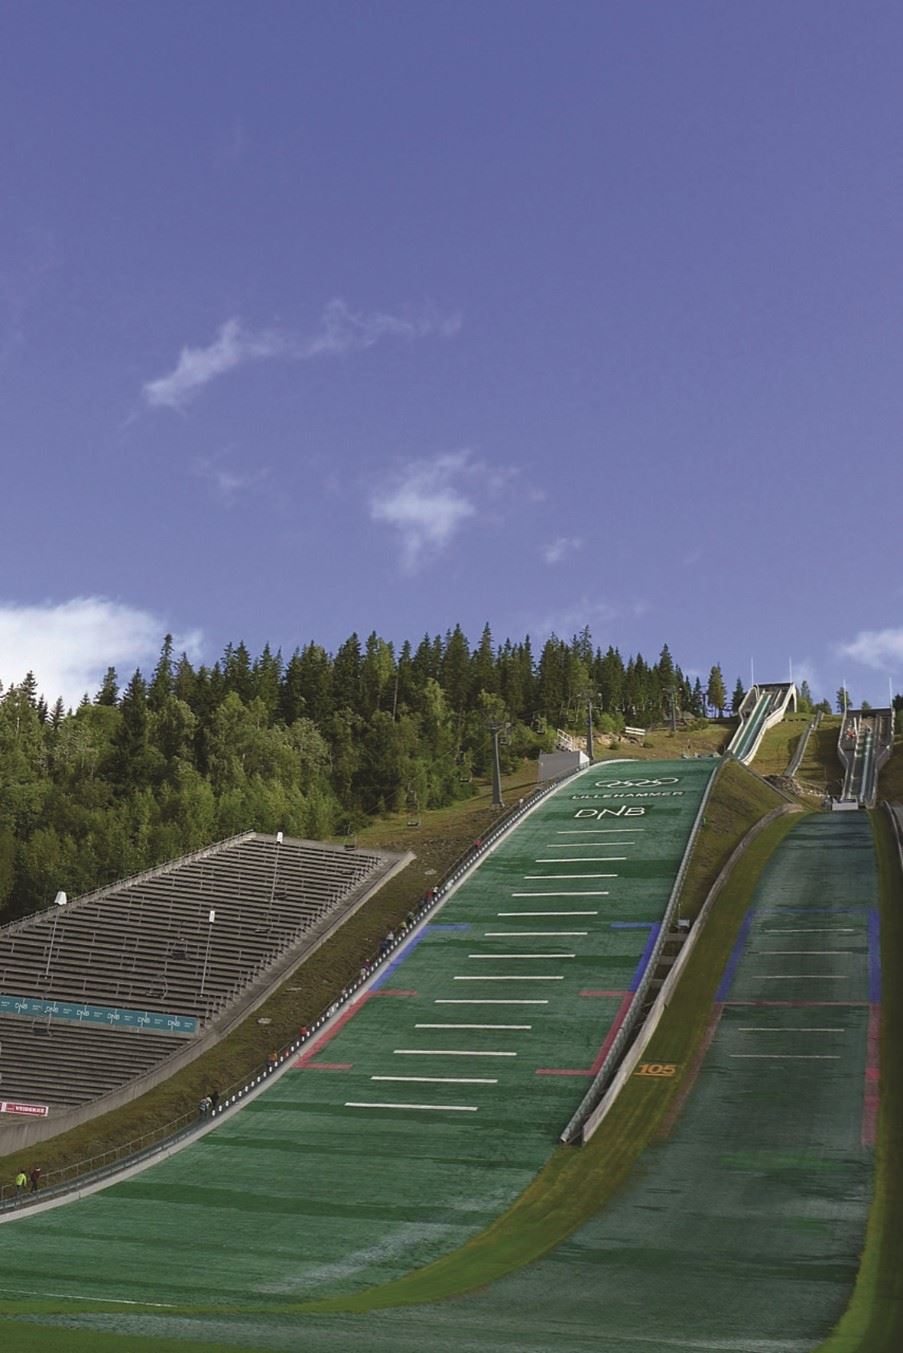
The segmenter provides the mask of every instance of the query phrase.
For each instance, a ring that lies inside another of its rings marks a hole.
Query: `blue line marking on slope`
[[[370,991],[379,990],[388,980],[405,959],[426,937],[426,930],[425,928],[400,949],[386,968],[371,986]]]
[[[416,935],[398,951],[393,959],[372,985],[371,991],[379,990],[388,980],[399,966],[427,936],[429,932],[437,930],[453,931],[467,930],[471,929],[471,923],[429,923]]]
[[[644,974],[661,927],[660,922],[651,926],[648,939],[629,988],[630,993],[636,991]]]
[[[715,996],[716,1003],[726,1001],[730,991],[744,950],[746,946],[754,914],[753,909],[749,909],[743,919],[737,939],[726,964],[722,979]]]
[[[771,906],[761,912],[764,920],[785,913],[791,914],[812,913],[824,914],[829,913],[839,915],[854,912],[868,912],[872,908],[866,904],[846,904],[838,903],[833,905],[821,906],[802,905],[798,906],[793,905],[789,906],[779,905]]]

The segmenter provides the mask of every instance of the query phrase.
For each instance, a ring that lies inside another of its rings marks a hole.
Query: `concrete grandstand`
[[[45,1136],[151,1087],[193,1058],[250,1009],[409,858],[377,851],[347,850],[295,839],[247,833],[67,903],[61,894],[57,905],[0,929],[0,1065],[3,1099],[41,1109],[26,1125],[0,1118],[0,1142]]]

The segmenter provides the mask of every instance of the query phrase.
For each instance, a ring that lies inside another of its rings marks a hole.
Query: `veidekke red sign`
[[[39,1117],[46,1117],[49,1113],[49,1105],[35,1104],[11,1101],[0,1101],[0,1113],[5,1113]]]

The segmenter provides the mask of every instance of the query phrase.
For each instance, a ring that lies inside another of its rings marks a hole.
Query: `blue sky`
[[[654,657],[665,640],[686,670],[721,662],[727,679],[785,680],[789,664],[829,697],[844,677],[855,698],[886,702],[888,675],[903,688],[901,220],[901,9],[897,4],[775,3],[311,3],[70,4],[35,0],[5,8],[0,35],[3,209],[0,213],[0,568],[0,677],[9,682],[32,666],[50,697],[93,687],[106,665],[152,665],[164,631],[208,662],[229,642],[338,645],[352,630],[414,640],[460,622],[474,638],[488,619],[498,640],[591,628],[597,642]]]

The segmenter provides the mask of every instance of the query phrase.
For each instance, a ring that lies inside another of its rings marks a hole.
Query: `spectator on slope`
[[[30,1191],[34,1193],[38,1192],[41,1174],[41,1170],[39,1166],[34,1166],[29,1177],[31,1186]]]
[[[214,1089],[210,1096],[210,1106],[211,1112],[215,1113],[219,1105],[220,1095],[218,1089]]]
[[[207,1118],[211,1105],[210,1097],[205,1095],[199,1102],[198,1109],[199,1118],[203,1120]]]
[[[21,1168],[16,1175],[15,1180],[15,1191],[17,1200],[25,1191],[28,1180],[27,1174]]]

